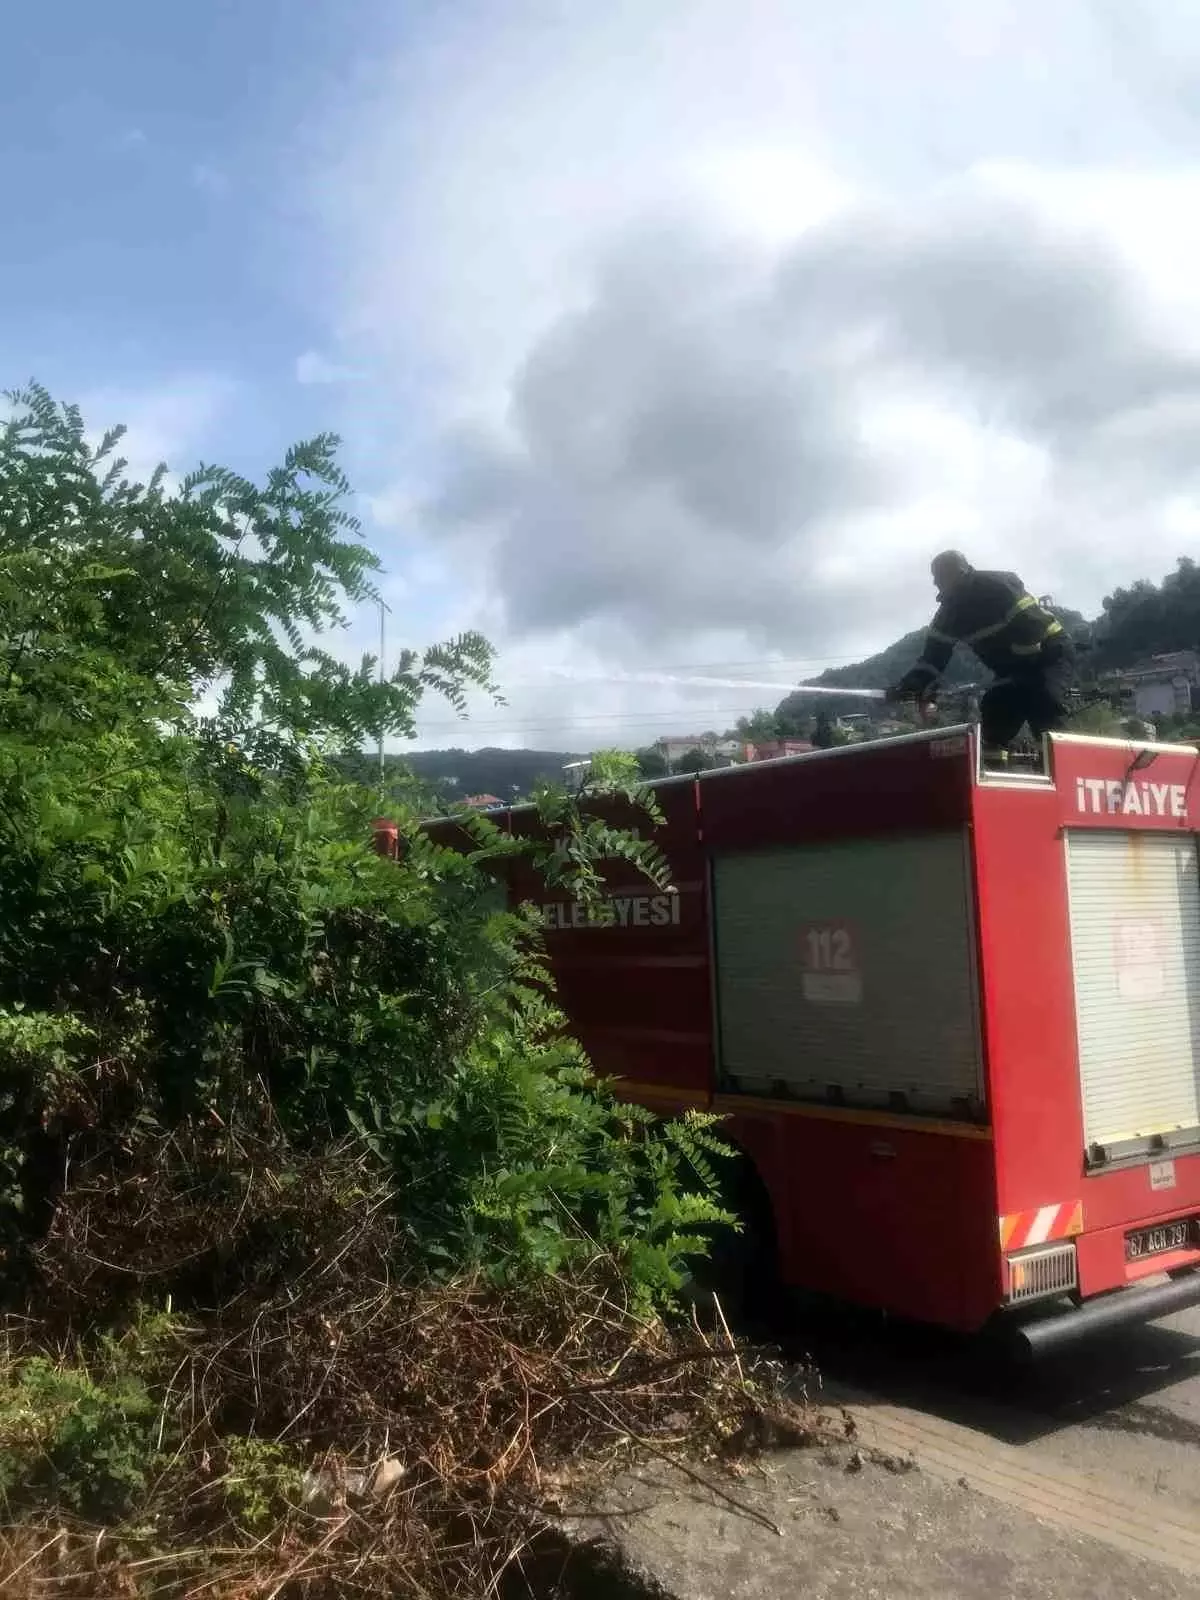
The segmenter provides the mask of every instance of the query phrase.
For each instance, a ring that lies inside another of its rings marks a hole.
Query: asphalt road
[[[841,1407],[834,1440],[822,1447],[782,1452],[731,1483],[653,1461],[606,1488],[605,1503],[588,1511],[634,1581],[611,1593],[717,1600],[916,1600],[1195,1600],[1200,1584],[1200,1310],[1114,1332],[1031,1369],[989,1366],[979,1344],[811,1305],[796,1307],[774,1336],[809,1397]],[[578,1523],[588,1539],[598,1530]]]
[[[969,1427],[984,1436],[1023,1449],[1044,1470],[1055,1461],[1108,1485],[1120,1481],[1178,1511],[1192,1510],[1200,1526],[1200,1307],[1155,1322],[1134,1325],[1088,1341],[1030,1369],[1000,1369],[988,1363],[977,1346],[942,1335],[829,1312],[807,1318],[802,1311],[785,1342],[785,1352],[795,1361],[810,1355],[831,1399],[844,1386],[875,1396],[878,1400]]]

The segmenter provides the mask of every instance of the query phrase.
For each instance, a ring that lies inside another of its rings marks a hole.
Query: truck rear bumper
[[[1200,1275],[1199,1271],[1166,1283],[1143,1287],[1128,1287],[1083,1303],[1077,1308],[1030,1320],[1011,1327],[1009,1332],[1019,1355],[1030,1359],[1057,1352],[1094,1335],[1126,1325],[1155,1319],[1200,1304]]]

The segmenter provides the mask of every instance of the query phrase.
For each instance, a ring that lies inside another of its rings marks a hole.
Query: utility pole
[[[385,681],[385,614],[389,609],[381,596],[378,601],[379,609],[379,645],[378,678],[381,689]],[[384,711],[381,694],[379,738],[378,736],[378,755],[380,796],[383,800],[385,786]]]

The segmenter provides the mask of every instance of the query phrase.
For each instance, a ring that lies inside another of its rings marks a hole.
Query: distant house
[[[745,760],[751,762],[762,761],[803,754],[811,752],[815,747],[811,741],[799,739],[777,739],[779,740],[759,741],[745,746]]]
[[[468,797],[465,802],[466,806],[475,810],[484,811],[502,808],[506,803],[497,796],[486,794]]]
[[[673,769],[681,758],[698,749],[706,754],[714,754],[713,741],[702,735],[695,736],[670,736],[659,739],[656,746],[662,753],[669,767]]]
[[[662,754],[670,771],[675,771],[680,761],[686,756],[697,751],[701,752],[717,765],[727,764],[744,759],[742,741],[735,739],[723,739],[704,734],[693,736],[668,736],[658,739],[653,747]]]
[[[1130,712],[1144,718],[1188,714],[1200,698],[1200,652],[1185,650],[1154,656],[1119,674],[1118,681],[1123,702]]]

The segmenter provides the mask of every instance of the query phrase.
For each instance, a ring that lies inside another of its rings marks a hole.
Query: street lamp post
[[[381,691],[385,681],[385,614],[389,609],[383,599],[379,596],[379,646],[378,679]],[[385,783],[385,750],[384,743],[385,715],[382,693],[380,699],[380,718],[378,744],[378,756],[380,795],[382,801]]]

